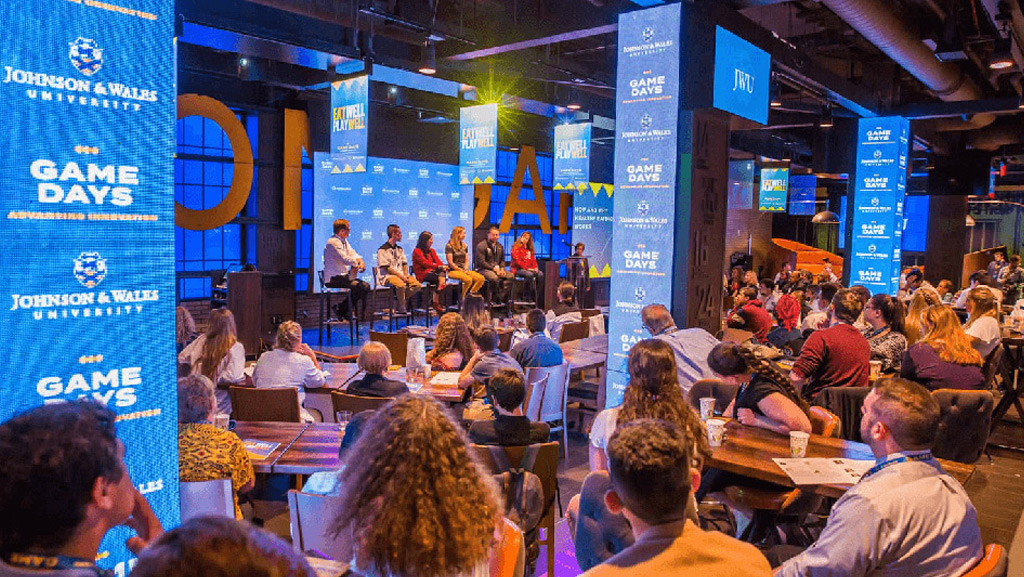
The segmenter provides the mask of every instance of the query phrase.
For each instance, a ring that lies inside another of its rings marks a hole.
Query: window
[[[175,246],[178,296],[179,300],[209,298],[211,294],[211,279],[229,269],[237,270],[243,263],[256,263],[256,225],[251,221],[256,215],[257,206],[256,195],[258,171],[254,171],[252,186],[247,204],[236,218],[219,228],[203,231],[192,231],[176,227]],[[233,176],[233,157],[230,144],[223,130],[213,121],[196,115],[177,120],[177,153],[175,159],[175,201],[191,209],[209,209],[220,203],[230,187]],[[245,128],[255,157],[258,138],[258,119],[255,112],[235,110],[237,117]]]
[[[295,290],[303,293],[309,289],[309,275],[308,271],[310,266],[312,234],[313,204],[313,163],[304,149],[302,155],[301,194],[301,228],[296,231],[295,248]]]

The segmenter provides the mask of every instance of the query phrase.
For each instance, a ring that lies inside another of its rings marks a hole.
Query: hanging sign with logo
[[[487,104],[471,107],[463,107],[460,112],[460,151],[459,184],[467,184],[495,183],[496,175],[497,136],[498,124],[498,111],[497,104]]]
[[[724,28],[716,26],[713,98],[714,107],[762,124],[767,124],[769,104],[769,88],[771,72],[771,58],[769,54]]]
[[[789,168],[762,168],[760,182],[758,210],[772,212],[785,212],[787,205],[787,198],[789,182]]]
[[[909,144],[909,120],[900,117],[862,118],[858,124],[858,140],[853,198],[853,213],[850,248],[850,283],[864,285],[874,293],[897,294],[901,269],[901,246],[903,230],[903,208],[905,195]]]
[[[575,191],[586,187],[589,181],[590,169],[591,123],[565,124],[556,126],[554,132],[553,183],[553,190],[562,190],[571,189]]]
[[[365,172],[367,159],[368,135],[368,102],[369,76],[361,76],[332,83],[331,96],[331,125],[330,134],[331,156],[342,172]]]
[[[126,464],[132,483],[145,495],[166,528],[179,524],[174,294],[175,290],[174,193],[175,99],[174,0],[134,0],[124,3],[35,0],[0,3],[0,21],[9,32],[0,37],[0,97],[6,117],[0,140],[4,192],[0,197],[0,241],[4,247],[2,259],[0,324],[11,337],[6,344],[8,368],[0,394],[0,421],[38,405],[88,398],[104,403],[117,414],[117,434],[127,448]],[[124,526],[110,531],[101,545],[98,564],[122,577],[134,563],[124,544],[132,532]]]

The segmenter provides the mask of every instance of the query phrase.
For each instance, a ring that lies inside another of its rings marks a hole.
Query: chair
[[[558,490],[558,444],[555,442],[543,443],[537,455],[533,470],[543,484],[545,503],[545,512],[538,526],[544,529],[544,539],[537,542],[546,547],[547,555],[547,575],[551,576],[555,575],[555,519],[554,504]],[[470,446],[482,465],[493,474],[501,473],[490,453],[490,447],[474,444]],[[503,448],[511,466],[515,467],[520,463],[525,451],[526,446],[507,446]]]
[[[994,398],[991,392],[945,389],[940,389],[932,392],[932,397],[939,403],[940,419],[932,451],[935,457],[970,464],[975,463],[983,454],[991,428],[994,405]]]
[[[511,348],[512,340],[514,332],[511,330],[506,331],[498,331],[499,342],[498,347],[501,352],[508,352]]]
[[[823,407],[840,418],[841,423],[839,437],[846,440],[862,442],[859,430],[862,415],[861,410],[865,398],[871,392],[871,387],[827,387],[816,395],[811,404]]]
[[[998,544],[991,544],[985,547],[984,555],[977,565],[961,575],[961,577],[1006,577],[1008,574],[1008,556],[1005,548]]]
[[[741,344],[746,342],[754,338],[754,333],[741,329],[729,328],[725,328],[721,333],[719,340],[723,342],[731,342]]]
[[[985,389],[992,390],[995,384],[995,379],[1003,364],[1004,350],[1000,342],[990,353],[984,361],[983,370],[985,381]]]
[[[587,319],[593,316],[598,316],[602,314],[599,309],[582,309],[579,311],[582,319]]]
[[[489,562],[489,577],[523,577],[526,559],[525,542],[523,533],[516,523],[507,518],[503,518],[499,531],[501,535],[499,542],[492,550]]]
[[[331,394],[332,407],[335,414],[340,411],[347,411],[354,414],[364,411],[376,411],[394,399],[387,397],[373,397],[350,394],[342,391],[332,391]]]
[[[567,405],[567,393],[570,369],[567,360],[559,365],[548,367],[531,367],[527,369],[526,378],[528,382],[534,382],[541,379],[542,375],[547,377],[546,385],[544,391],[537,420],[547,423],[551,426],[551,433],[562,432],[562,443],[566,460],[568,459],[567,423],[566,413]]]
[[[561,343],[579,340],[589,337],[590,321],[580,321],[582,322],[565,323],[562,327],[558,342]]]
[[[533,300],[517,299],[517,285],[520,283],[527,283],[530,279],[523,278],[515,275],[510,279],[510,287],[508,309],[508,316],[511,317],[514,313],[517,306],[527,307],[531,309],[538,308],[537,300],[539,295],[535,294],[543,290],[538,281],[536,284],[536,289],[532,299]]]
[[[809,418],[811,422],[812,432],[827,437],[838,438],[841,427],[841,421],[839,417],[820,406],[811,406],[809,413]]]
[[[326,326],[328,341],[330,342],[330,332],[333,324],[348,323],[350,336],[350,343],[354,344],[359,331],[358,324],[358,317],[356,313],[354,304],[351,299],[351,289],[326,287],[323,270],[318,270],[317,274],[319,285],[319,319],[318,342],[322,347],[324,326]],[[343,296],[348,305],[348,319],[343,319],[332,320],[331,296],[333,292]]]
[[[388,349],[392,358],[392,364],[396,365],[405,366],[406,360],[409,336],[407,333],[400,333],[378,332],[371,330],[368,337],[370,341],[383,343]]]
[[[612,514],[605,505],[604,496],[610,487],[610,479],[606,471],[595,471],[587,475],[582,484],[579,503],[579,510],[574,539],[576,560],[582,572],[600,564],[634,543],[634,538],[629,523],[623,515]]]
[[[301,422],[301,415],[298,397],[298,389],[293,387],[273,388],[262,389],[245,387],[231,386],[229,392],[233,410],[233,419],[240,421],[258,421]]]
[[[397,312],[398,297],[396,288],[390,285],[382,285],[378,283],[377,274],[374,274],[373,297],[373,312],[371,318],[386,317],[388,322],[388,331],[398,330],[398,318],[405,318],[407,326],[414,323],[414,318],[411,306],[404,315]],[[381,310],[377,310],[377,297],[379,288],[383,288],[387,291],[388,297],[388,308]],[[371,320],[371,332],[373,323]]]
[[[695,382],[688,393],[688,400],[691,406],[698,410],[700,409],[700,398],[709,397],[715,397],[715,410],[716,414],[723,414],[728,406],[736,396],[739,386],[727,384],[717,379],[702,379]]]
[[[332,517],[324,512],[335,510],[338,498],[293,490],[289,490],[287,496],[293,547],[301,553],[315,552],[336,560],[351,560],[351,544],[342,539],[327,537],[327,531]]]
[[[209,515],[235,518],[235,507],[231,479],[218,479],[209,481],[191,482],[179,482],[179,502],[181,521],[183,522],[195,517],[205,516]]]
[[[540,421],[541,409],[545,391],[549,378],[550,374],[545,374],[537,380],[528,383],[526,394],[523,404],[523,410],[524,416],[528,417],[531,421]]]

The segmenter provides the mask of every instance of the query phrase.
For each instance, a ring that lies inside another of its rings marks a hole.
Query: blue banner
[[[625,361],[633,344],[648,336],[641,323],[640,312],[645,305],[656,303],[671,305],[672,290],[673,236],[677,172],[681,5],[671,4],[623,14],[619,18],[617,50],[618,54],[613,216],[609,343],[606,406],[620,405],[627,380]]]
[[[761,124],[767,124],[769,105],[769,90],[771,71],[771,59],[769,54],[724,28],[717,26],[716,31],[713,103],[715,108],[752,120]]]
[[[794,215],[813,215],[817,213],[816,206],[816,191],[817,177],[812,174],[807,174],[803,175],[793,175],[790,177],[789,192],[790,199],[789,204],[789,214]]]
[[[729,166],[728,201],[728,209],[753,209],[753,194],[754,160],[739,160],[737,161],[730,161]]]
[[[368,110],[369,76],[362,76],[343,81],[332,83],[331,96],[331,128],[330,135],[331,155],[334,161],[344,173],[366,171],[368,139]]]
[[[896,294],[899,286],[903,221],[903,208],[906,184],[909,143],[909,120],[900,117],[862,118],[858,125],[858,140],[852,208],[853,212],[850,251],[850,284],[863,284],[874,293]]]
[[[405,250],[411,271],[412,255],[420,233],[425,230],[435,235],[433,247],[444,261],[444,247],[454,226],[461,225],[467,229],[467,244],[472,244],[473,195],[458,185],[455,166],[397,159],[369,158],[369,171],[361,174],[344,174],[328,154],[314,153],[314,211],[312,259],[314,270],[323,270],[323,250],[327,240],[333,233],[333,221],[340,218],[349,219],[351,230],[349,241],[367,264],[367,270],[359,277],[373,285],[372,271],[377,248],[387,240],[386,228],[390,224],[397,224],[403,229],[403,239],[400,244]]]
[[[460,108],[460,151],[459,184],[494,183],[496,178],[496,168],[498,113],[497,103]]]
[[[592,124],[588,123],[580,124],[562,124],[554,127],[553,190],[571,189],[575,191],[584,189],[589,182],[590,174],[590,153]]]
[[[760,211],[779,212],[785,212],[787,205],[787,197],[789,181],[789,168],[762,168],[761,171],[758,208]]]
[[[611,184],[589,183],[584,187],[578,189],[574,198],[571,237],[574,244],[581,242],[585,245],[585,254],[588,258],[590,278],[611,277],[611,263],[613,224],[612,209],[614,188]]]
[[[0,291],[7,302],[0,313],[0,325],[10,337],[5,345],[8,360],[0,396],[0,421],[38,405],[90,397],[107,404],[117,415],[117,432],[126,447],[126,466],[132,482],[145,494],[166,528],[179,523],[174,293],[174,201],[175,103],[174,2],[170,0],[134,0],[119,3],[123,9],[104,2],[71,2],[64,0],[0,3],[0,19],[6,31],[0,39],[0,97],[6,118],[0,140],[4,194],[0,196],[0,242],[5,246],[0,262]],[[123,577],[134,561],[123,544],[132,531],[122,526],[109,531],[100,548],[98,564]]]

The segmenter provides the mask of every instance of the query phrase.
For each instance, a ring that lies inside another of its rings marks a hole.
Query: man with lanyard
[[[325,286],[331,288],[345,288],[350,289],[350,298],[353,314],[359,302],[362,302],[362,312],[365,313],[366,297],[370,291],[369,284],[357,278],[356,274],[365,271],[365,264],[362,258],[351,246],[348,241],[350,234],[350,225],[347,219],[338,219],[333,224],[334,235],[328,239],[323,252]],[[348,318],[348,303],[343,302],[335,306],[338,318],[343,319]]]
[[[99,569],[95,564],[103,536],[115,526],[126,525],[138,532],[125,543],[136,554],[162,534],[161,525],[146,500],[132,483],[124,463],[124,446],[115,436],[115,414],[96,401],[78,401],[46,405],[15,417],[0,425],[0,462],[4,463],[0,480],[0,577],[26,577],[50,575],[64,577],[109,577],[113,571]]]
[[[653,338],[664,341],[672,348],[676,359],[678,380],[686,395],[698,379],[718,378],[707,364],[708,354],[720,341],[702,328],[681,329],[677,328],[671,315],[666,307],[660,304],[652,304],[644,307],[641,312],[641,321]]]
[[[860,433],[873,452],[877,463],[832,508],[827,525],[816,542],[805,551],[782,564],[775,573],[784,577],[895,575],[913,575],[917,577],[936,577],[942,575],[961,575],[982,559],[983,547],[976,511],[964,490],[956,480],[944,472],[930,452],[939,421],[939,406],[924,387],[903,379],[881,379],[864,401]]]
[[[378,284],[395,287],[398,303],[398,314],[407,314],[407,303],[422,287],[416,277],[409,273],[408,262],[403,249],[398,243],[402,240],[402,230],[397,224],[390,224],[387,228],[388,240],[377,249],[377,258]]]

